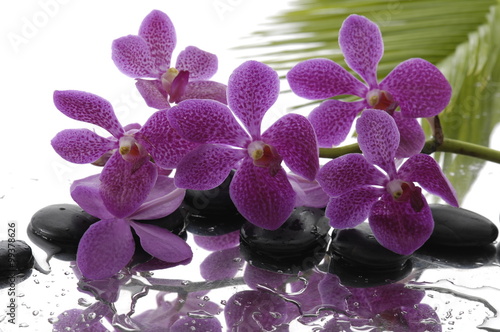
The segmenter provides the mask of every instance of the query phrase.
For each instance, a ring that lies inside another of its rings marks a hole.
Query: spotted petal
[[[356,126],[356,130],[358,134],[358,143],[361,150],[368,161],[383,168],[391,176],[395,174],[394,159],[399,146],[400,138],[399,131],[393,118],[384,111],[368,109],[363,111],[362,115],[357,121]]]
[[[372,89],[378,86],[376,73],[378,64],[383,55],[384,47],[380,30],[377,25],[363,16],[355,15],[350,15],[343,23],[339,33],[339,44],[348,66],[359,74],[368,84]]]
[[[253,139],[256,140],[260,138],[260,128],[262,119],[267,111],[277,100],[279,93],[279,78],[277,73],[270,67],[262,63],[255,61],[247,61],[234,70],[230,77],[227,90],[228,104],[230,108],[243,123],[248,130]]]
[[[93,224],[85,233],[79,243],[77,254],[77,264],[84,277],[91,279],[103,279],[111,277],[125,267],[132,257],[135,249],[135,244],[129,224],[124,219],[106,219]]]
[[[443,173],[437,162],[430,156],[423,154],[419,154],[409,158],[398,170],[398,175],[402,180],[419,183],[424,189],[430,193],[437,195],[444,199],[449,204],[458,207],[458,202],[454,188]]]
[[[160,71],[160,73],[165,72],[169,67],[173,50],[176,44],[176,35],[175,28],[169,17],[164,13],[158,10],[154,10],[144,18],[139,29],[139,36],[143,38],[149,47],[154,64],[154,68]]]
[[[180,97],[179,101],[191,99],[209,99],[217,101],[227,105],[227,86],[221,83],[216,82],[212,81],[201,80],[199,81],[192,81],[187,84],[184,94]]]
[[[311,181],[315,179],[317,173],[319,168],[318,149],[315,132],[310,123],[304,116],[297,114],[289,113],[278,120],[262,134],[263,140],[274,147],[282,157],[288,167],[294,172]]]
[[[117,142],[100,136],[88,129],[67,129],[60,132],[51,140],[51,144],[55,151],[64,159],[71,162],[79,164],[84,164],[93,162],[100,158],[105,153],[117,147]]]
[[[119,153],[115,153],[107,162],[101,174],[101,196],[107,209],[114,215],[119,218],[127,217],[137,210],[140,205],[144,202],[155,183],[157,175],[157,167],[147,160],[139,167],[133,163],[125,161]]]
[[[367,87],[341,66],[329,59],[318,58],[303,61],[293,67],[287,74],[287,79],[291,89],[294,93],[301,97],[309,99],[324,99],[344,94],[355,95],[364,98],[367,92]]]
[[[415,58],[401,63],[391,71],[388,75],[380,84],[380,89],[387,90],[399,104],[403,116],[410,117],[431,117],[440,113],[448,104],[450,100],[452,91],[450,84],[437,67],[423,59]]]
[[[150,107],[161,110],[168,109],[170,108],[170,104],[168,100],[168,95],[159,80],[151,80],[137,79],[136,83],[136,87],[146,103]]]
[[[142,246],[144,250],[153,256],[163,261],[172,263],[179,262],[189,259],[193,256],[190,246],[181,238],[168,230],[157,226],[132,221],[131,225],[139,237]]]
[[[400,135],[400,141],[399,146],[396,152],[396,158],[407,158],[412,156],[421,152],[425,144],[425,134],[420,124],[417,119],[413,118],[404,117],[400,112],[393,112],[393,118],[398,128]]]
[[[338,145],[344,141],[350,130],[356,116],[366,105],[366,101],[346,102],[332,99],[323,102],[310,113],[308,118],[313,126],[317,135],[318,143],[320,147],[325,147],[329,148]]]
[[[411,254],[425,243],[430,236],[434,227],[434,223],[430,209],[424,197],[422,195],[423,207],[418,213],[413,209],[409,201],[398,202],[394,200],[390,194],[386,194],[383,198],[374,204],[369,215],[369,223],[375,237],[380,244],[386,248],[401,255],[407,255]]]
[[[120,137],[123,133],[123,129],[117,118],[111,105],[107,100],[94,94],[75,90],[67,90],[65,91],[55,91],[53,95],[54,103],[57,109],[67,116],[73,119],[93,124],[101,127],[105,129],[115,137]]]
[[[230,186],[230,195],[233,202],[241,214],[250,222],[259,227],[271,230],[274,230],[280,227],[292,213],[295,203],[295,193],[287,178],[285,171],[281,168],[276,175],[272,176],[267,168],[254,166],[251,158],[245,158],[242,164],[235,174]]]
[[[250,140],[249,136],[237,121],[226,105],[212,100],[186,100],[171,108],[168,112],[168,118],[173,128],[184,138],[197,143],[218,143],[241,147],[244,147]]]
[[[112,44],[112,59],[119,70],[124,74],[132,78],[147,77],[158,78],[160,73],[156,68],[148,43],[141,37],[133,35],[128,35],[114,40]]]
[[[216,55],[202,50],[196,47],[192,46],[188,46],[185,50],[181,51],[178,56],[175,68],[180,71],[185,70],[189,72],[189,78],[193,80],[203,80],[210,79],[216,72],[218,68],[218,60]]]

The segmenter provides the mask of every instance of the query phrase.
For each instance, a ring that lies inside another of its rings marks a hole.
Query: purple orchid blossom
[[[282,225],[293,211],[296,195],[281,164],[282,159],[292,171],[311,181],[315,179],[319,166],[317,141],[313,128],[306,118],[297,114],[288,114],[281,118],[261,135],[261,123],[266,111],[276,102],[279,92],[279,79],[277,73],[266,65],[255,61],[248,61],[239,66],[231,75],[228,85],[228,106],[214,100],[186,100],[171,108],[168,112],[169,121],[182,137],[197,143],[203,143],[186,155],[178,165],[175,176],[175,184],[182,188],[205,190],[213,188],[221,184],[233,168],[237,169],[230,185],[230,196],[238,210],[247,220],[256,225],[268,229],[276,229]],[[244,128],[237,122],[235,115],[243,123]]]
[[[211,99],[226,103],[226,85],[208,80],[217,72],[218,62],[216,55],[201,50],[193,46],[189,46],[178,55],[175,67],[170,67],[172,54],[176,44],[176,34],[174,26],[166,14],[158,10],[154,10],[145,17],[139,29],[138,35],[129,35],[114,40],[112,46],[112,58],[119,70],[126,75],[137,79],[136,86],[148,106],[158,109],[170,109],[170,103],[177,103],[183,100],[196,98],[201,99]]]
[[[168,123],[166,111],[156,111],[141,128],[138,124],[123,127],[119,122],[110,103],[106,100],[96,95],[80,91],[70,90],[66,91],[54,91],[54,105],[64,114],[73,119],[97,125],[108,131],[113,137],[105,138],[88,129],[69,129],[61,131],[52,139],[51,143],[56,152],[64,159],[71,162],[81,164],[94,162],[98,160],[106,159],[101,179],[102,183],[103,199],[106,205],[116,216],[123,217],[136,210],[140,204],[138,198],[145,198],[153,186],[158,173],[158,168],[167,169],[173,169],[184,155],[197,145],[182,139]]]
[[[377,66],[383,54],[384,47],[380,30],[376,24],[362,16],[350,15],[344,22],[339,33],[339,44],[349,67],[357,73],[367,84],[364,84],[338,64],[328,59],[311,59],[298,64],[288,72],[287,78],[293,92],[299,96],[309,99],[324,99],[342,95],[354,95],[363,99],[358,101],[348,102],[332,99],[324,101],[310,113],[309,118],[317,133],[319,145],[324,148],[340,144],[346,137],[357,114],[366,108],[384,110],[393,116],[401,135],[400,144],[396,156],[400,158],[409,157],[420,152],[425,142],[425,135],[416,118],[432,117],[438,114],[446,107],[451,97],[451,86],[441,72],[432,64],[420,58],[406,60],[393,69],[380,83],[377,79]],[[400,111],[395,111],[399,105]]]
[[[402,255],[410,254],[423,245],[432,233],[434,223],[430,209],[419,187],[414,184],[415,181],[430,193],[438,195],[451,205],[458,206],[454,190],[433,158],[424,154],[418,154],[409,158],[397,170],[395,158],[399,143],[399,132],[395,120],[384,111],[366,109],[356,123],[359,146],[364,154],[348,154],[333,160],[324,165],[318,175],[318,181],[330,198],[325,214],[334,228],[351,228],[361,223],[368,217],[370,226],[377,240],[386,248]],[[381,172],[376,166],[380,167],[385,173]]]
[[[71,196],[79,206],[90,214],[101,219],[90,227],[85,233],[79,243],[77,254],[77,264],[83,276],[89,279],[103,279],[111,277],[127,265],[133,256],[135,249],[135,243],[131,229],[132,228],[139,237],[143,249],[154,257],[168,263],[177,265],[189,263],[192,257],[192,252],[189,246],[183,239],[167,230],[156,226],[138,222],[133,220],[147,220],[161,218],[171,213],[181,205],[185,191],[175,187],[171,178],[159,175],[154,186],[146,197],[135,197],[140,205],[126,216],[118,216],[108,209],[104,203],[99,175],[94,175],[74,182],[71,187]]]

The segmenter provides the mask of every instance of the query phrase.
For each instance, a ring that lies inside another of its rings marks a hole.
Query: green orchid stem
[[[440,145],[435,139],[427,140],[421,153],[430,154],[436,152],[446,152],[470,156],[500,164],[500,151],[479,145],[448,138],[444,138]],[[335,148],[320,148],[320,157],[333,159],[349,153],[361,153],[358,143]]]

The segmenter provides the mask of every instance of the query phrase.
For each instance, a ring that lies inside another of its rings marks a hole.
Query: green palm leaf
[[[399,63],[409,58],[420,57],[436,64],[450,81],[454,92],[452,100],[440,117],[445,136],[477,144],[488,145],[491,131],[500,120],[499,102],[500,88],[500,0],[417,0],[395,1],[351,0],[296,0],[293,9],[274,17],[271,24],[253,35],[260,41],[240,48],[259,52],[258,59],[267,63],[283,74],[298,62],[314,57],[328,57],[347,68],[338,45],[338,31],[344,19],[354,13],[365,16],[379,25],[384,39],[385,49],[383,58],[379,65],[379,79],[383,78]],[[442,161],[443,169],[454,185],[461,201],[474,181],[484,162],[470,157],[436,154],[436,158]],[[305,103],[296,107],[308,106],[312,103]]]

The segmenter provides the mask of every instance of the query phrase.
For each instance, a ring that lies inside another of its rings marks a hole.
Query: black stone
[[[183,203],[182,208],[186,216],[186,230],[194,234],[208,236],[212,236],[221,235],[238,230],[245,221],[245,218],[238,212],[229,195],[229,186],[234,174],[233,170],[223,183],[214,189],[208,190],[186,190],[186,195]]]
[[[435,204],[431,204],[430,207],[434,220],[435,224],[433,233],[425,245],[430,246],[471,247],[485,246],[490,244],[496,240],[498,236],[498,229],[496,225],[488,219],[474,212],[468,210],[447,205]]]
[[[31,248],[27,243],[21,240],[15,240],[4,240],[0,241],[0,279],[11,278],[22,273],[25,273],[33,268],[35,260],[34,259]]]
[[[312,268],[322,260],[325,254],[327,245],[330,239],[328,233],[330,229],[329,220],[324,215],[324,211],[320,209],[305,207],[297,207],[281,227],[272,231],[261,228],[247,222],[242,226],[240,234],[240,250],[243,258],[253,265],[260,268],[292,274]]]
[[[44,242],[48,242],[49,245],[59,247],[63,250],[70,252],[76,252],[77,247],[80,240],[83,235],[91,225],[99,220],[99,219],[88,214],[77,205],[73,204],[54,204],[41,209],[34,214],[28,227],[28,234],[34,235]]]
[[[495,260],[496,252],[496,247],[492,244],[481,246],[464,247],[450,246],[437,246],[425,245],[414,253],[414,257],[419,258],[420,261],[426,261],[433,262],[437,260],[444,265],[456,268],[471,269],[476,268],[490,264]]]

